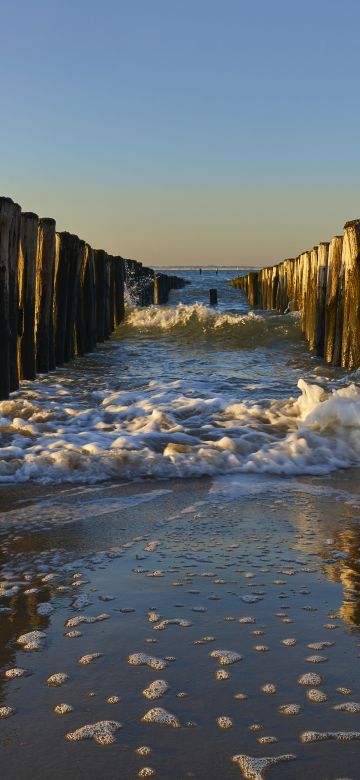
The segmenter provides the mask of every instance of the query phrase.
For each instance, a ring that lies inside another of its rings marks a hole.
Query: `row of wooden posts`
[[[353,370],[360,366],[360,218],[346,223],[343,235],[334,237],[329,243],[322,243],[294,259],[287,259],[276,265],[263,268],[232,280],[231,284],[244,290],[247,295],[251,306],[263,309],[274,309],[283,313],[289,309],[301,311],[301,326],[311,350],[330,364]]]
[[[167,302],[169,290],[183,286],[184,282],[179,277],[158,274],[136,261],[113,256],[102,250],[96,250],[77,236],[66,232],[56,232],[55,219],[39,218],[35,213],[21,212],[21,207],[9,198],[1,197],[0,202],[0,399],[6,399],[12,391],[18,390],[20,379],[34,380],[38,373],[46,373],[67,362],[77,355],[82,355],[95,349],[97,343],[105,341],[124,318],[124,296],[125,284],[129,289],[133,300],[142,305]]]

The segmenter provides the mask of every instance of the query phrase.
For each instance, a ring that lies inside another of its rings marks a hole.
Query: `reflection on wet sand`
[[[1,522],[1,570],[0,733],[2,765],[7,780],[49,776],[55,780],[118,776],[119,761],[124,776],[208,780],[254,777],[299,780],[356,778],[359,757],[357,720],[360,710],[357,640],[348,626],[358,626],[358,562],[360,533],[356,507],[326,500],[308,483],[292,492],[274,480],[259,493],[256,482],[241,481],[242,496],[225,501],[221,493],[209,493],[210,480],[175,483],[166,493],[162,482],[138,486],[106,486],[101,507],[101,486],[88,490],[70,488],[34,498],[24,492]],[[43,632],[38,642],[23,636],[33,631]],[[14,669],[27,670],[22,677]]]
[[[336,560],[329,563],[325,563],[324,567],[326,574],[331,581],[342,584],[343,590],[343,602],[339,610],[339,616],[348,625],[354,627],[360,627],[360,528],[356,526],[335,532],[334,536],[332,548],[335,553]]]

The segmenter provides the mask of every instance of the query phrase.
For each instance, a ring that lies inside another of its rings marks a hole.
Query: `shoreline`
[[[332,709],[344,701],[358,701],[358,628],[357,553],[360,540],[358,471],[337,475],[335,482],[322,478],[283,478],[259,477],[223,478],[67,487],[21,490],[17,507],[24,510],[16,523],[0,524],[2,555],[6,553],[5,571],[20,585],[18,594],[7,600],[13,615],[0,615],[7,652],[1,651],[0,702],[15,709],[14,716],[1,721],[2,762],[6,776],[24,780],[47,773],[57,780],[65,775],[71,779],[102,775],[116,777],[120,760],[124,778],[136,777],[142,767],[153,767],[158,778],[239,778],[239,769],[231,760],[233,755],[274,756],[290,752],[298,757],[291,763],[291,777],[314,779],[320,776],[338,777],[357,772],[357,742],[302,744],[299,737],[306,731],[356,730],[357,716]],[[64,738],[67,732],[104,719],[123,723],[113,745],[102,747],[89,740],[73,744]],[[158,657],[175,656],[162,672],[129,665],[127,657],[137,651]],[[304,672],[319,673],[327,700],[320,704],[307,700],[307,687],[296,682]],[[180,729],[142,722],[143,715],[157,705],[180,719]],[[35,629],[45,632],[45,642],[40,652],[23,652],[16,641],[19,635]],[[67,619],[109,613],[109,618],[93,625],[78,625],[82,635],[73,639],[65,637]],[[165,679],[171,688],[160,700],[147,700],[141,691],[158,678]],[[217,648],[239,652],[244,660],[224,667],[208,655]],[[306,645],[325,640],[335,644],[319,653],[328,660],[315,666],[305,659],[313,653]],[[31,676],[5,682],[3,671],[16,665],[29,669]],[[47,676],[62,672],[70,678],[61,688],[47,686]],[[192,623],[187,627],[172,625],[156,631],[160,619],[176,619]],[[282,705],[298,704],[299,714],[288,718],[281,713]],[[51,710],[62,701],[75,709],[62,717]],[[84,654],[104,654],[88,666],[77,663]],[[46,602],[54,609],[47,617],[38,616],[38,604]],[[260,690],[265,683],[276,684],[277,694],[268,696]],[[274,777],[289,777],[290,766],[279,764]],[[230,729],[219,728],[218,717],[226,716],[234,723]],[[144,744],[152,751],[144,760],[135,751]],[[273,745],[258,742],[263,735],[277,737]],[[353,690],[347,697],[336,692],[338,686]],[[149,622],[149,610],[160,615],[155,623]],[[227,680],[216,679],[221,669],[230,674]],[[336,632],[323,629],[328,622],[338,625]],[[294,647],[282,644],[287,637],[295,637]],[[238,623],[243,617],[252,616],[255,623]],[[33,587],[39,591],[27,597],[22,592]],[[120,696],[118,704],[106,703],[111,696]],[[214,635],[213,643],[200,639]]]

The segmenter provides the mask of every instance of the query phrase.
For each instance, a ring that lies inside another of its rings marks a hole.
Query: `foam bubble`
[[[298,684],[306,686],[317,686],[321,684],[322,682],[322,678],[320,675],[313,673],[305,673],[299,677],[298,680]]]
[[[153,631],[160,631],[165,630],[167,626],[176,625],[182,627],[189,627],[192,625],[190,621],[183,619],[173,618],[175,619],[165,619],[157,623],[153,627]]]
[[[227,680],[230,679],[230,673],[224,669],[220,669],[215,672],[215,676],[216,680],[221,681]]]
[[[109,615],[105,613],[99,614],[101,615],[91,617],[82,615],[70,618],[64,623],[65,627],[75,627],[83,623],[86,624],[90,624],[103,621],[104,620],[109,619]]]
[[[78,659],[78,663],[83,665],[87,665],[92,663],[99,658],[103,656],[103,653],[97,652],[95,653],[89,654],[85,654],[85,655]]]
[[[11,716],[15,715],[15,709],[14,709],[9,706],[0,706],[0,719],[3,719],[11,717]]]
[[[74,711],[74,709],[71,705],[64,703],[63,703],[56,705],[54,708],[54,712],[57,714],[62,715],[67,714]]]
[[[141,746],[137,748],[135,752],[139,755],[144,756],[150,755],[151,753],[152,752],[150,747],[146,746]]]
[[[147,698],[153,700],[161,698],[169,689],[168,683],[164,680],[154,680],[149,686],[143,690],[143,695]]]
[[[349,713],[356,714],[360,712],[360,703],[354,702],[342,702],[342,703],[334,706],[333,709],[337,711],[347,712]]]
[[[322,642],[317,642],[308,644],[307,647],[312,650],[316,651],[320,651],[328,648],[334,645],[334,643],[329,641],[324,641]]]
[[[61,673],[55,673],[48,677],[45,683],[49,686],[60,686],[66,683],[69,679],[69,675],[65,673],[59,672]]]
[[[220,716],[216,718],[216,722],[220,729],[228,729],[233,727],[234,726],[234,722],[231,717],[225,716]]]
[[[312,689],[307,690],[306,695],[309,700],[316,703],[322,703],[326,701],[327,701],[327,695],[322,691],[316,688],[314,689],[310,688]]]
[[[177,717],[171,713],[164,709],[159,707],[156,707],[151,709],[143,716],[142,720],[147,723],[154,723],[169,726],[175,728],[180,727],[180,723]]]
[[[276,693],[277,693],[277,687],[275,684],[271,683],[267,683],[261,686],[261,691],[266,694],[268,695],[272,695]]]
[[[80,741],[88,739],[93,739],[97,744],[105,746],[116,742],[116,738],[115,735],[118,730],[122,728],[122,724],[116,721],[109,721],[105,720],[92,724],[88,724],[81,727],[72,732],[70,732],[65,735],[67,740],[72,741]]]
[[[300,713],[301,709],[300,705],[296,704],[287,704],[279,706],[279,712],[284,715],[291,716],[297,715]]]
[[[28,670],[19,667],[15,667],[10,669],[5,670],[4,675],[8,680],[13,679],[20,678],[29,674]]]
[[[303,732],[300,736],[300,741],[304,743],[310,743],[314,742],[330,740],[343,741],[347,741],[360,740],[360,732],[346,732],[342,731],[330,732],[324,732],[309,731]]]
[[[209,653],[209,657],[217,659],[222,666],[231,665],[242,660],[244,658],[240,654],[234,651],[224,650],[214,650]]]
[[[296,756],[291,754],[285,754],[278,756],[258,758],[253,757],[243,754],[232,756],[232,761],[238,765],[242,772],[245,780],[264,780],[264,774],[267,769],[280,763],[296,759]]]
[[[128,664],[136,666],[145,665],[153,669],[161,671],[166,668],[168,664],[166,660],[148,655],[143,653],[135,653],[128,656]]]
[[[41,631],[35,630],[22,635],[18,637],[17,642],[18,644],[22,645],[23,650],[30,651],[37,651],[42,649],[45,643],[46,639],[46,634]]]
[[[257,742],[258,740],[259,744],[274,744],[278,742],[278,739],[274,736],[259,736]]]

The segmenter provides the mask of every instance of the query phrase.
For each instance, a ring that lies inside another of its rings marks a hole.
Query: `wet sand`
[[[360,603],[360,500],[358,472],[347,471],[328,480],[239,477],[228,479],[49,487],[19,485],[15,491],[3,487],[0,519],[1,609],[0,734],[2,776],[7,780],[141,777],[228,779],[235,777],[321,780],[359,777],[360,737],[359,645]],[[296,756],[265,770],[241,757]],[[24,649],[18,638],[35,630],[45,634],[26,639],[39,649]],[[26,669],[24,676],[16,677],[13,668]],[[318,742],[309,731],[327,736]],[[101,727],[81,731],[82,727],[100,723]],[[68,675],[50,680],[52,674]]]

